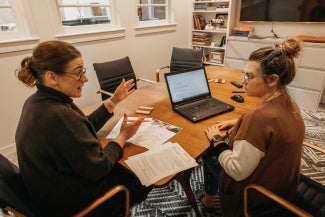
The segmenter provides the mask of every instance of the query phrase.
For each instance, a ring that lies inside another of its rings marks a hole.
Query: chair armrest
[[[105,192],[102,196],[98,198],[93,202],[85,208],[78,213],[73,216],[76,217],[82,217],[88,214],[89,213],[97,207],[116,194],[120,192],[124,192],[125,194],[125,217],[128,216],[130,207],[130,197],[128,188],[122,185],[118,185],[114,187]]]
[[[156,82],[159,82],[160,81],[159,74],[161,70],[166,69],[171,67],[169,66],[164,66],[162,67],[157,69],[156,72]]]
[[[257,191],[276,202],[282,206],[289,210],[293,213],[299,216],[310,217],[312,217],[312,215],[303,210],[292,203],[288,201],[276,194],[261,186],[255,184],[251,184],[247,186],[246,186],[244,190],[244,213],[245,217],[246,217],[250,216],[248,212],[248,191],[249,189],[253,189]]]
[[[157,83],[154,81],[142,78],[137,78],[137,81],[142,81],[150,83]]]
[[[10,216],[21,217],[25,217],[27,216],[14,209],[9,206],[5,206],[7,207],[2,208],[2,212],[4,215],[5,216]]]

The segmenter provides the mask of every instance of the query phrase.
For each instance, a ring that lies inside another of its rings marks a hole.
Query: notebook
[[[195,122],[226,112],[230,111],[234,109],[234,107],[211,96],[211,94],[206,74],[205,68],[201,67],[203,68],[189,69],[182,71],[166,73],[164,74],[172,107],[173,110],[191,121]]]

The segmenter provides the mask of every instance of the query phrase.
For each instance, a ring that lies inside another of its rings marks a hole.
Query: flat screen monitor
[[[283,22],[306,22],[325,23],[325,0],[241,0],[240,21],[260,21]]]

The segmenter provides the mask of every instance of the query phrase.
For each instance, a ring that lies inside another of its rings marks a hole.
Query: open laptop
[[[193,122],[196,122],[204,119],[210,117],[226,112],[230,111],[234,109],[234,107],[211,96],[211,94],[204,66],[203,68],[189,69],[182,71],[167,73],[164,74],[172,107],[173,110]]]

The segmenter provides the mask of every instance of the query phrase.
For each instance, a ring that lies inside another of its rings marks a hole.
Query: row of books
[[[248,37],[253,35],[254,29],[253,27],[237,26],[236,25],[233,29],[233,36],[237,36]]]
[[[199,30],[204,30],[207,23],[206,24],[206,20],[204,16],[200,15],[193,15],[194,29]]]
[[[192,43],[193,45],[206,46],[210,46],[212,38],[212,34],[207,32],[193,32],[192,39]]]

